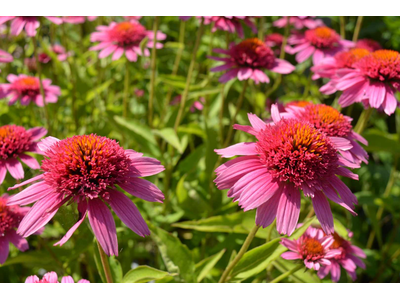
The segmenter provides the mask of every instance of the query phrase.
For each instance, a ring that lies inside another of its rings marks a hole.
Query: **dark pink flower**
[[[26,189],[10,198],[9,204],[27,205],[35,202],[31,210],[22,221],[17,231],[25,238],[49,222],[63,204],[77,203],[79,214],[79,220],[56,245],[63,246],[82,223],[87,215],[94,234],[107,255],[118,255],[118,247],[116,229],[114,219],[107,205],[111,207],[120,219],[133,231],[142,237],[150,234],[148,227],[134,203],[123,193],[117,190],[117,186],[134,196],[152,202],[163,202],[164,194],[152,183],[140,178],[157,174],[165,170],[158,160],[141,156],[144,154],[129,150],[124,150],[116,141],[93,134],[59,140],[50,136],[39,143],[39,147],[46,157],[41,166],[43,174],[15,186],[12,189],[34,182],[39,181]]]
[[[61,17],[62,21],[65,23],[77,24],[81,24],[85,22],[87,18],[88,21],[93,21],[98,17],[96,16],[63,16],[65,17]]]
[[[296,53],[296,62],[302,63],[310,57],[312,56],[314,65],[321,63],[324,58],[333,56],[337,53],[348,49],[354,46],[353,42],[342,39],[333,29],[326,27],[318,27],[318,28],[306,30],[304,34],[299,32],[295,33],[288,38],[288,43],[296,46],[287,53],[294,54]]]
[[[11,74],[7,76],[7,80],[11,83],[7,84],[0,84],[0,99],[8,97],[9,101],[8,104],[11,105],[15,104],[19,99],[22,105],[28,105],[31,101],[40,107],[44,106],[44,102],[40,90],[40,86],[39,79],[36,77],[28,76],[23,74],[17,75]],[[51,85],[51,79],[42,79],[42,82],[45,95],[45,99],[46,103],[56,103],[61,92],[59,87]]]
[[[101,42],[89,49],[93,51],[101,50],[99,54],[99,58],[103,58],[112,54],[112,60],[118,60],[125,52],[125,55],[129,61],[136,61],[139,54],[140,55],[149,56],[150,52],[148,48],[152,48],[155,37],[153,31],[149,31],[141,24],[135,21],[123,21],[125,22],[117,23],[113,22],[108,26],[99,26],[95,29],[99,30],[91,34],[91,42]],[[156,37],[158,41],[166,39],[166,35],[159,30]],[[140,47],[142,42],[146,37],[148,40],[143,51]],[[162,48],[163,44],[156,42],[156,48],[158,49]]]
[[[257,28],[253,22],[252,22],[250,17],[244,16],[203,16],[205,25],[209,24],[213,24],[212,32],[219,30],[226,31],[232,33],[238,32],[237,33],[240,38],[244,38],[244,34],[243,29],[242,22],[246,24],[253,32],[253,33],[257,33]]]
[[[251,38],[245,40],[238,44],[231,44],[229,50],[219,49],[214,49],[214,52],[227,55],[227,57],[210,57],[210,58],[218,61],[222,61],[226,64],[210,69],[214,72],[229,70],[225,74],[220,77],[219,82],[226,82],[237,77],[240,81],[249,79],[253,79],[256,83],[263,82],[269,83],[269,77],[263,72],[267,70],[278,73],[285,74],[291,73],[296,68],[287,61],[275,57],[274,52],[262,41],[257,38]]]
[[[305,27],[309,29],[313,29],[319,27],[324,26],[323,20],[319,19],[315,19],[315,17],[303,16],[289,16],[291,17],[286,16],[273,22],[274,27],[282,28],[286,27],[288,21],[288,19],[291,26],[294,26],[295,29],[302,29]]]
[[[57,59],[60,61],[64,61],[73,53],[69,52],[66,52],[65,48],[63,46],[56,44],[51,46],[50,45],[49,50],[52,52],[57,55]],[[43,52],[38,55],[38,57],[40,62],[45,64],[51,61],[51,57],[47,54]]]
[[[265,44],[272,49],[274,49],[274,53],[279,56],[281,48],[283,41],[283,37],[281,34],[277,33],[273,33],[265,36]]]
[[[40,24],[38,17],[34,16],[1,16],[0,19],[0,25],[3,24],[8,21],[12,20],[11,25],[11,34],[16,36],[20,34],[24,28],[27,35],[28,36],[35,36],[37,28],[39,28]],[[63,21],[59,18],[55,17],[44,17],[47,19],[52,22],[56,24],[61,24],[62,22]]]
[[[0,127],[0,184],[2,184],[8,171],[13,178],[19,180],[24,178],[24,171],[22,165],[18,159],[33,169],[39,169],[40,165],[34,157],[26,154],[28,152],[41,154],[41,152],[37,146],[38,140],[47,134],[47,130],[41,127],[37,127],[26,130],[23,127],[14,125],[5,125]]]
[[[333,218],[327,197],[345,208],[355,215],[353,209],[358,200],[350,190],[337,176],[338,175],[356,179],[354,174],[344,167],[352,165],[336,151],[349,149],[350,143],[347,139],[328,136],[307,122],[294,119],[281,119],[277,106],[273,105],[271,109],[273,122],[268,124],[252,114],[248,114],[251,126],[234,125],[235,129],[249,133],[256,137],[257,142],[239,143],[224,149],[215,150],[220,156],[228,158],[238,155],[242,155],[222,165],[215,170],[217,176],[215,183],[219,189],[229,189],[228,196],[234,198],[245,211],[257,208],[256,224],[266,228],[276,219],[278,233],[291,235],[296,227],[300,212],[300,191],[306,196],[311,197],[315,212],[325,232],[330,233],[334,232],[333,223]]]
[[[382,49],[382,46],[376,41],[369,39],[361,39],[357,41],[355,45],[355,48],[359,48],[369,50],[367,51],[371,52]]]
[[[26,279],[25,283],[59,283],[57,274],[53,271],[45,274],[44,275],[42,279],[40,279],[35,275],[30,276]],[[61,283],[74,283],[73,277],[69,276],[64,276],[62,279]],[[90,283],[87,279],[82,279],[77,282],[78,283]]]
[[[325,235],[323,231],[312,227],[309,227],[303,235],[297,240],[290,241],[290,240],[283,238],[281,244],[290,250],[282,254],[281,257],[288,260],[302,260],[308,269],[320,270],[320,269],[331,265],[331,261],[329,259],[337,255],[340,255],[341,251],[337,249],[332,249],[329,247],[333,244],[334,240],[332,236]]]
[[[0,49],[0,63],[8,63],[13,61],[13,56],[7,52]]]

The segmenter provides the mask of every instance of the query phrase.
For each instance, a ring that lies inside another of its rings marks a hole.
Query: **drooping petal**
[[[314,197],[312,197],[312,201],[315,212],[316,215],[322,227],[322,228],[326,234],[333,234],[334,232],[334,228],[333,217],[329,203],[325,196],[322,192],[318,191],[314,192]]]
[[[4,264],[8,257],[9,253],[9,243],[8,238],[1,236],[0,237],[0,265]]]
[[[228,147],[223,149],[216,149],[214,150],[217,154],[222,156],[223,157],[228,158],[239,155],[254,155],[258,154],[256,150],[256,145],[258,144],[251,142],[239,143]]]
[[[284,234],[291,235],[295,229],[299,218],[300,210],[300,193],[298,189],[293,186],[295,185],[290,184],[286,184],[282,193],[277,212],[277,229],[279,233]]]
[[[119,186],[127,192],[134,196],[150,202],[157,202],[162,203],[165,197],[160,189],[155,185],[149,181],[144,179],[138,178],[133,178],[127,183],[120,183]]]
[[[15,230],[12,230],[7,232],[7,237],[12,244],[21,251],[23,252],[30,248],[26,239],[17,234]]]
[[[22,162],[26,164],[29,167],[33,169],[40,169],[40,165],[37,160],[33,157],[25,154],[19,154],[19,156]]]
[[[22,165],[17,159],[13,158],[8,158],[5,162],[7,169],[10,172],[11,176],[18,180],[24,178],[24,171]]]
[[[281,198],[281,194],[282,188],[276,192],[269,200],[257,208],[256,217],[256,224],[263,227],[264,228],[269,226],[273,222],[276,217],[280,198]]]
[[[156,159],[148,157],[139,157],[135,158],[131,158],[132,162],[131,166],[132,172],[131,176],[136,177],[145,177],[154,175],[159,173],[165,170],[164,166]]]

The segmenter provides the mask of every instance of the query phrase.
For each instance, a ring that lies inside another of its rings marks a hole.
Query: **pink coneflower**
[[[310,57],[312,56],[314,65],[318,65],[324,58],[332,56],[341,51],[344,51],[354,46],[353,42],[342,39],[333,29],[326,27],[318,27],[318,28],[306,30],[304,34],[298,32],[292,35],[288,39],[288,43],[296,46],[290,50],[290,54],[296,54],[296,62],[302,63]]]
[[[387,115],[391,115],[395,110],[397,106],[397,101],[395,97],[396,90],[400,90],[400,56],[399,52],[391,50],[378,50],[364,57],[354,64],[355,69],[351,70],[344,76],[339,79],[335,86],[339,90],[343,92],[339,99],[339,104],[344,107],[351,105],[352,103],[361,102],[367,98],[370,106],[374,108],[382,108]]]
[[[352,245],[350,241],[345,239],[340,236],[335,232],[333,235],[334,241],[330,248],[340,250],[340,254],[338,254],[333,257],[329,258],[331,265],[322,266],[318,272],[318,276],[322,279],[328,274],[331,273],[331,277],[334,282],[338,282],[340,278],[341,272],[340,265],[345,269],[352,279],[353,281],[357,279],[356,272],[357,267],[365,269],[365,263],[359,258],[366,258],[365,252],[358,247],[354,245]]]
[[[229,189],[228,196],[234,198],[245,211],[257,208],[256,224],[265,227],[269,226],[276,217],[277,230],[282,234],[291,235],[296,227],[300,212],[300,192],[303,191],[304,195],[311,197],[315,212],[325,232],[329,233],[333,232],[333,218],[327,197],[347,209],[354,214],[353,207],[358,201],[349,189],[336,175],[354,178],[354,174],[343,167],[350,165],[336,150],[347,150],[350,146],[350,142],[342,138],[330,138],[307,122],[294,119],[281,119],[277,106],[272,105],[272,123],[266,123],[253,114],[248,114],[251,126],[234,125],[234,128],[254,135],[258,141],[237,144],[224,149],[214,150],[220,155],[227,158],[239,155],[243,156],[227,162],[216,169],[217,177],[214,181],[219,189]]]
[[[352,118],[349,117],[342,114],[336,109],[330,106],[323,104],[316,104],[308,103],[306,106],[302,107],[290,105],[286,106],[286,113],[281,114],[286,118],[295,118],[307,122],[312,125],[317,129],[325,133],[329,137],[346,139],[349,146],[347,149],[338,149],[339,153],[347,160],[351,163],[353,168],[360,167],[361,162],[368,163],[368,154],[357,142],[357,141],[367,145],[369,144],[364,138],[355,132],[354,132],[351,124]],[[354,179],[358,179],[358,176],[354,174]]]
[[[281,244],[290,250],[282,254],[281,257],[288,260],[303,260],[306,268],[317,270],[317,271],[326,266],[330,266],[332,261],[328,260],[336,255],[340,255],[341,251],[337,249],[330,249],[330,247],[334,242],[333,237],[324,235],[324,232],[310,226],[303,235],[297,240],[291,241],[285,238],[282,239]]]
[[[279,56],[281,51],[281,48],[283,41],[284,36],[278,33],[271,33],[273,34],[266,35],[264,41],[265,39],[265,44],[269,47],[274,50],[275,55]]]
[[[144,96],[145,91],[144,90],[135,88],[134,92],[136,96],[140,98]]]
[[[287,26],[288,19],[291,26],[294,26],[295,29],[301,29],[305,27],[311,29],[312,29],[323,26],[325,25],[321,19],[315,19],[315,17],[310,16],[292,16],[288,17],[284,17],[273,22],[274,27],[283,28]]]
[[[273,51],[262,41],[257,38],[251,38],[245,40],[238,44],[231,44],[229,50],[219,49],[214,49],[214,52],[227,55],[227,57],[210,57],[210,58],[218,61],[222,61],[226,64],[210,69],[214,72],[229,70],[225,74],[220,77],[219,82],[226,82],[237,77],[240,81],[249,79],[253,79],[256,83],[263,82],[267,83],[270,81],[268,76],[264,72],[265,69],[277,73],[286,74],[290,73],[296,68],[288,62],[284,60],[276,58]]]
[[[62,21],[65,23],[77,24],[81,24],[85,22],[86,22],[86,18],[88,21],[93,21],[98,17],[96,16],[63,16],[65,17],[61,17]]]
[[[5,195],[0,196],[0,265],[4,264],[9,254],[9,243],[11,243],[21,251],[24,252],[29,248],[28,241],[16,233],[16,229],[24,216],[29,210],[29,208],[22,208],[17,205],[7,206],[8,194],[3,194]]]
[[[46,138],[39,143],[39,147],[47,158],[43,161],[41,169],[44,173],[12,188],[13,189],[35,181],[39,181],[21,192],[11,197],[9,203],[14,204],[26,205],[36,202],[28,214],[22,221],[17,232],[26,238],[39,228],[48,223],[62,205],[66,204],[77,203],[79,214],[79,220],[56,245],[62,246],[72,235],[88,215],[90,224],[97,239],[107,255],[118,255],[118,247],[115,223],[107,204],[130,229],[142,237],[150,234],[148,227],[137,208],[129,198],[117,189],[117,185],[124,190],[134,196],[152,202],[162,202],[164,195],[155,185],[139,177],[151,176],[162,172],[164,168],[157,159],[142,157],[143,154],[130,150],[125,150],[115,141],[108,138],[91,134],[68,138],[61,141],[53,137]]]
[[[13,56],[7,52],[0,49],[0,63],[8,63],[13,61]]]
[[[5,178],[7,171],[10,172],[11,176],[18,180],[23,179],[24,177],[24,171],[22,165],[18,160],[18,158],[32,169],[39,169],[40,166],[36,159],[26,154],[28,152],[36,153],[40,154],[42,152],[37,148],[38,140],[47,134],[47,130],[41,127],[37,127],[26,130],[23,127],[14,125],[5,125],[0,127],[0,184],[2,184]]]
[[[369,50],[367,51],[371,52],[382,49],[382,47],[377,41],[369,39],[360,39],[362,40],[358,40],[355,45],[355,48],[359,48]]]
[[[148,48],[152,48],[155,37],[153,31],[149,31],[141,24],[135,21],[123,21],[125,22],[117,23],[113,22],[108,26],[99,26],[95,29],[99,30],[91,34],[91,42],[101,42],[89,49],[94,51],[101,50],[99,54],[99,58],[103,58],[108,56],[113,53],[112,60],[118,60],[124,53],[129,61],[136,61],[139,54],[140,55],[149,56],[150,52]],[[166,35],[159,30],[156,37],[158,41],[166,39]],[[140,47],[141,42],[147,37],[149,39],[143,53]],[[162,48],[163,44],[156,42],[156,48],[158,49]]]
[[[28,76],[23,74],[17,75],[11,74],[7,76],[7,80],[11,83],[7,84],[0,84],[0,99],[6,97],[10,98],[8,104],[11,105],[15,104],[19,99],[22,105],[28,105],[31,101],[42,108],[44,104],[43,98],[40,91],[40,86],[39,79],[36,77]],[[51,79],[42,79],[42,82],[45,95],[45,99],[46,103],[56,103],[61,92],[59,87],[51,85]]]
[[[27,35],[28,36],[35,36],[37,28],[39,28],[40,24],[38,17],[34,16],[1,16],[0,19],[0,25],[3,24],[8,21],[12,20],[11,25],[11,34],[16,36],[20,34],[24,28]],[[55,24],[61,24],[62,22],[63,21],[59,18],[55,17],[48,17],[44,17]]]
[[[52,271],[45,274],[44,275],[42,279],[40,279],[35,275],[30,276],[26,279],[25,283],[59,283],[58,278],[58,276],[56,272]],[[65,276],[63,277],[62,278],[61,283],[74,283],[73,277],[69,276]],[[87,279],[82,279],[77,282],[78,283],[90,283]]]
[[[197,110],[202,111],[203,109],[203,105],[205,102],[205,101],[204,97],[200,97],[199,100],[194,102],[190,108],[190,110],[192,113],[196,111]],[[182,95],[177,95],[170,103],[170,105],[174,106],[179,104],[181,101]]]
[[[63,46],[55,44],[50,47],[49,48],[50,51],[57,55],[57,59],[60,61],[65,61],[70,55],[71,57],[71,52],[66,52],[65,48]],[[38,55],[38,57],[39,61],[44,64],[46,64],[51,61],[51,57],[46,53],[43,52]]]
[[[236,32],[240,38],[244,38],[244,33],[243,29],[242,22],[246,24],[252,31],[253,33],[257,34],[257,28],[253,22],[252,22],[250,17],[244,16],[204,16],[204,25],[213,24],[212,32],[219,30],[226,31],[232,33]]]

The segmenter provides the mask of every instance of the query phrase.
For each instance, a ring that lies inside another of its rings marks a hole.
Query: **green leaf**
[[[126,128],[142,137],[151,143],[155,145],[157,145],[155,138],[153,133],[149,127],[133,120],[129,120],[129,121],[122,117],[118,116],[114,116],[114,119],[116,123]]]
[[[244,255],[238,263],[234,268],[231,275],[231,281],[240,281],[244,280],[261,272],[265,270],[268,265],[273,261],[279,258],[281,254],[288,250],[288,249],[280,244],[282,237],[273,240],[261,246],[255,248],[245,253]],[[291,240],[299,238],[306,230],[312,223],[315,219],[315,217],[310,219],[294,232],[290,238]]]
[[[154,134],[158,135],[166,141],[176,149],[182,154],[184,150],[183,147],[180,142],[178,137],[173,128],[163,128],[165,129],[157,130],[153,130]]]
[[[377,129],[371,129],[363,132],[363,137],[367,140],[369,144],[364,148],[369,152],[387,152],[391,153],[396,154],[400,153],[400,148],[399,137],[395,134],[391,134],[381,131]]]
[[[210,256],[196,264],[195,269],[195,275],[197,279],[197,282],[201,282],[213,268],[218,262],[222,257],[226,250],[224,249],[214,255]]]
[[[153,267],[145,266],[140,266],[136,268],[131,270],[127,273],[125,275],[122,280],[123,283],[143,283],[148,282],[154,280],[158,280],[166,278],[164,277],[173,276],[177,274],[171,274],[167,272],[152,268]]]
[[[122,282],[123,274],[122,268],[120,263],[114,256],[110,256],[109,259],[110,268],[113,279],[115,283],[119,283]]]
[[[169,233],[164,230],[157,227],[151,224],[149,224],[150,229],[152,232],[151,236],[157,245],[167,269],[171,273],[177,273],[181,279],[182,279],[186,282],[195,282],[194,274],[195,266],[193,259],[192,254],[186,245],[182,244],[178,238]]]

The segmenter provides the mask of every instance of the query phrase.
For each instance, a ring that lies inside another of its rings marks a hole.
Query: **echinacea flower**
[[[191,105],[190,110],[192,113],[196,111],[197,110],[202,111],[203,109],[203,105],[205,101],[204,97],[200,97],[198,101],[196,101]],[[179,104],[181,101],[182,95],[177,95],[170,103],[170,105],[174,106]]]
[[[165,170],[158,160],[141,156],[144,154],[129,150],[124,150],[115,140],[91,134],[59,140],[53,137],[49,137],[41,141],[38,146],[43,152],[45,156],[41,168],[43,173],[10,189],[14,189],[32,182],[39,181],[26,189],[10,198],[9,204],[27,205],[35,202],[31,210],[22,221],[17,231],[25,238],[49,222],[63,204],[77,203],[79,214],[79,220],[56,245],[63,246],[82,223],[87,215],[96,238],[107,255],[118,255],[118,246],[116,230],[114,219],[107,205],[111,207],[120,219],[133,231],[143,237],[150,234],[148,227],[134,203],[123,193],[117,190],[117,185],[133,196],[152,202],[162,202],[164,195],[154,184],[138,177],[152,176]]]
[[[5,194],[0,197],[0,265],[4,264],[9,254],[9,243],[12,243],[16,247],[22,252],[26,251],[29,248],[28,241],[15,232],[20,222],[24,216],[30,208],[22,208],[17,205],[7,206],[8,196],[9,195]]]
[[[35,275],[30,276],[26,279],[25,283],[59,283],[57,273],[53,271],[52,271],[45,274],[44,274],[42,279],[40,279]],[[74,279],[70,276],[66,276],[62,277],[61,283],[74,283]],[[78,283],[90,283],[87,279],[82,279],[77,282]]]
[[[346,142],[350,147],[347,149],[342,148],[338,150],[341,155],[352,164],[351,167],[356,168],[360,166],[361,162],[368,163],[368,153],[356,142],[358,141],[368,146],[368,143],[362,136],[353,131],[353,128],[351,124],[352,118],[349,117],[342,114],[336,109],[330,106],[323,104],[316,104],[308,103],[306,106],[302,107],[291,105],[286,105],[286,113],[280,114],[286,118],[295,118],[307,122],[319,130],[326,134],[327,137],[332,137],[346,139]],[[358,175],[354,175],[354,179],[358,179]]]
[[[332,281],[337,282],[339,281],[341,274],[341,266],[345,269],[354,282],[357,278],[356,273],[357,266],[365,270],[365,265],[361,258],[366,258],[366,255],[363,250],[356,246],[352,245],[351,241],[345,239],[335,232],[333,235],[334,241],[330,248],[340,250],[340,254],[338,254],[330,258],[329,259],[332,264],[328,265],[322,266],[318,272],[318,276],[322,279],[328,274],[331,273]],[[348,236],[351,237],[351,234]]]
[[[159,30],[155,38],[153,31],[149,31],[141,24],[135,21],[125,21],[118,23],[113,22],[108,26],[101,26],[95,27],[98,31],[91,34],[91,42],[101,42],[89,49],[93,51],[101,50],[99,54],[99,58],[103,58],[112,54],[112,60],[118,60],[125,52],[125,55],[129,61],[137,61],[138,55],[150,56],[150,52],[148,48],[152,48],[155,40],[164,40],[167,36]],[[142,53],[141,44],[142,42],[146,37],[148,39]],[[162,48],[164,44],[156,42],[156,48],[158,49]]]
[[[40,23],[38,17],[34,16],[1,16],[0,19],[0,25],[12,20],[11,25],[11,34],[15,36],[19,35],[22,31],[24,28],[26,33],[26,35],[31,37],[36,35],[36,31],[38,27],[39,29]],[[48,16],[49,17],[45,17],[45,18],[54,23],[59,25],[63,22],[60,18]]]
[[[357,203],[357,199],[350,190],[336,175],[346,176],[354,179],[354,173],[343,167],[350,164],[336,151],[348,149],[351,145],[349,141],[342,138],[330,137],[307,122],[295,119],[285,119],[280,117],[277,106],[273,105],[271,109],[273,122],[268,124],[253,114],[248,114],[251,126],[234,125],[235,129],[249,133],[256,137],[257,142],[251,142],[239,143],[224,149],[214,150],[223,157],[228,158],[238,155],[242,156],[229,161],[216,169],[217,178],[214,180],[218,189],[229,189],[228,196],[234,198],[245,211],[257,208],[256,219],[256,224],[266,228],[276,219],[278,233],[291,235],[295,229],[299,218],[301,201],[300,191],[306,196],[311,197],[316,215],[320,222],[322,227],[327,234],[333,232],[333,217],[327,197],[345,208],[354,214],[353,207]]]
[[[61,18],[64,23],[77,24],[81,24],[86,22],[86,18],[89,21],[93,21],[98,17],[96,16],[63,16]]]
[[[271,33],[273,34],[266,35],[264,41],[265,39],[265,44],[269,47],[274,50],[275,55],[279,56],[281,51],[281,47],[283,43],[283,39],[284,39],[283,35],[282,35],[278,33]]]
[[[323,20],[319,19],[315,19],[315,17],[311,16],[287,16],[273,22],[274,27],[282,28],[286,27],[289,21],[290,25],[294,26],[294,28],[299,30],[304,28],[305,27],[309,29],[313,29],[319,27],[324,26]]]
[[[331,262],[329,259],[341,253],[340,249],[331,249],[330,247],[334,242],[332,235],[325,235],[323,231],[312,227],[309,227],[303,235],[297,240],[291,241],[285,238],[282,239],[281,244],[290,250],[282,254],[281,257],[288,260],[302,260],[307,268],[317,270],[317,271],[326,266],[330,266]]]
[[[342,39],[333,29],[324,26],[307,30],[303,33],[298,32],[291,35],[288,39],[288,43],[296,46],[287,53],[296,54],[296,60],[298,63],[302,63],[312,56],[313,62],[314,65],[318,65],[324,58],[332,56],[341,51],[344,51],[354,46],[353,42]]]
[[[26,153],[28,152],[41,154],[41,153],[37,146],[38,142],[37,141],[47,134],[47,130],[41,127],[37,127],[26,130],[24,127],[13,125],[5,125],[0,127],[0,184],[2,184],[8,171],[13,178],[19,180],[24,178],[24,171],[21,163],[18,159],[33,169],[39,169],[40,165],[36,159]]]
[[[49,50],[55,54],[56,54],[58,60],[61,61],[65,61],[70,55],[71,57],[71,52],[66,52],[65,48],[63,46],[56,44],[49,47]],[[42,52],[43,53],[39,53],[38,58],[41,63],[46,64],[51,61],[51,57],[46,53]]]
[[[395,96],[396,90],[400,92],[400,56],[399,52],[391,50],[378,50],[364,57],[354,64],[354,69],[349,71],[345,76],[339,78],[335,86],[337,90],[343,91],[338,102],[341,106],[345,107],[357,102],[361,102],[367,98],[370,106],[378,109],[382,108],[387,115],[391,115],[395,110],[398,104]]]
[[[8,97],[9,101],[8,104],[11,105],[15,104],[19,99],[22,106],[28,105],[31,101],[40,107],[44,106],[44,99],[47,105],[47,103],[56,103],[61,92],[59,87],[51,85],[51,79],[42,79],[43,88],[45,96],[45,100],[41,95],[39,78],[35,77],[29,76],[22,74],[18,75],[10,74],[7,76],[7,80],[11,83],[7,84],[0,84],[0,99],[3,98]]]
[[[369,39],[361,39],[357,41],[355,45],[355,48],[359,48],[369,50],[367,51],[371,52],[382,49],[382,47],[377,41]]]
[[[13,61],[13,56],[7,52],[0,49],[0,63],[8,63]]]
[[[255,81],[255,83],[263,82],[267,83],[270,81],[268,76],[263,72],[267,70],[282,74],[287,74],[292,72],[296,68],[287,61],[275,57],[274,53],[264,42],[257,38],[249,38],[235,45],[233,42],[228,50],[220,49],[214,49],[214,52],[227,55],[227,57],[210,57],[211,59],[224,62],[224,64],[211,69],[211,71],[216,72],[228,70],[225,74],[220,77],[219,82],[226,82],[236,77],[241,81],[251,79]]]
[[[242,22],[246,24],[252,31],[253,33],[257,34],[257,28],[253,22],[252,22],[250,17],[244,16],[204,16],[204,25],[213,24],[212,32],[219,30],[226,31],[232,33],[236,32],[240,38],[244,38],[244,33],[243,29]]]

